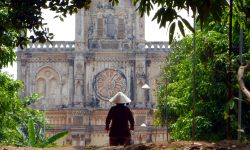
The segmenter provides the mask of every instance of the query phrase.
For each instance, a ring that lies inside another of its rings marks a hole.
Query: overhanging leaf
[[[163,14],[165,10],[164,9],[166,8],[163,7],[157,10],[157,11],[152,19],[152,21],[156,19],[157,17],[157,23],[160,23],[161,19],[161,15]]]
[[[185,34],[184,27],[181,21],[178,21],[178,26],[180,30],[182,35],[185,37]]]
[[[22,129],[18,127],[16,128],[19,133],[20,134],[21,134],[26,143],[29,143],[29,140],[25,133],[21,130]]]
[[[188,29],[194,33],[195,32],[193,28],[187,20],[183,18],[181,18],[182,21]]]
[[[173,40],[173,38],[176,24],[175,26],[175,22],[170,25],[169,34],[169,43],[171,44]]]
[[[63,131],[51,137],[43,144],[42,143],[42,147],[46,147],[52,144],[62,138],[68,135],[69,132],[67,131]]]
[[[35,135],[35,130],[34,123],[32,119],[29,119],[28,124],[28,132],[29,142],[32,147],[34,147],[36,142]]]

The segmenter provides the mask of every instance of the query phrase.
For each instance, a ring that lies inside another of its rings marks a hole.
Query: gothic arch
[[[48,69],[52,70],[58,75],[59,81],[61,81],[61,77],[60,74],[55,68],[48,65],[47,65],[40,67],[36,73],[35,78],[36,81],[38,76],[39,78],[39,73],[44,70]]]
[[[35,91],[43,96],[43,100],[47,106],[48,107],[54,106],[56,105],[60,105],[61,101],[61,77],[59,73],[53,68],[49,66],[43,66],[45,67],[41,67],[36,74],[35,79]]]

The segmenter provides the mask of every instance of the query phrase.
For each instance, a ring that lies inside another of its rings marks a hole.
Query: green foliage
[[[18,130],[23,139],[19,141],[21,141],[21,145],[25,145],[31,147],[43,147],[41,148],[48,147],[54,145],[55,142],[63,138],[68,135],[68,131],[64,131],[60,132],[49,138],[45,137],[45,133],[43,131],[43,127],[37,124],[36,125],[32,119],[29,119],[27,127],[28,132],[25,131],[26,128],[23,128],[23,130],[19,129]]]
[[[219,23],[222,21],[228,24],[228,19],[229,15],[227,14],[229,11],[229,5],[227,0],[185,0],[133,0],[133,5],[138,6],[137,9],[141,16],[148,14],[154,9],[154,5],[156,5],[158,9],[153,18],[153,20],[157,20],[159,27],[166,27],[167,23],[169,26],[169,42],[172,43],[174,34],[177,28],[174,27],[177,25],[182,35],[185,37],[184,26],[190,30],[190,31],[194,32],[193,28],[187,20],[181,16],[179,12],[184,9],[189,15],[191,11],[192,17],[196,15],[196,22],[200,24],[201,29],[206,28],[212,23]],[[245,35],[248,40],[248,43],[250,43],[250,1],[248,0],[233,0],[233,27],[239,24],[241,28],[245,30]]]
[[[88,9],[92,0],[69,0],[65,1],[53,0],[43,0],[39,1],[35,0],[17,0],[15,1],[5,0],[0,1],[0,19],[1,23],[0,28],[0,68],[7,66],[9,62],[12,64],[15,60],[14,48],[17,46],[23,47],[29,42],[39,42],[43,43],[52,39],[54,35],[48,31],[41,12],[42,9],[48,9],[57,13],[55,17],[63,21],[64,18],[77,12],[81,8]],[[158,10],[152,19],[156,19],[160,26],[161,27],[165,27],[168,22],[169,26],[169,33],[170,43],[172,43],[177,24],[182,36],[185,36],[185,27],[192,31],[194,31],[192,27],[187,20],[179,15],[179,10],[186,10],[188,14],[192,11],[194,15],[198,14],[198,21],[202,27],[206,25],[212,21],[219,22],[221,21],[223,15],[228,8],[228,4],[226,0],[222,0],[218,1],[214,0],[164,0],[133,0],[132,3],[139,8],[137,9],[142,17],[145,13],[149,14],[154,9],[154,5],[158,5]],[[249,7],[249,0],[235,0],[233,4],[237,6],[234,9],[235,12],[233,22],[234,24],[238,22],[240,26],[246,29],[250,29],[249,24],[249,18],[250,14]],[[117,5],[120,0],[109,0],[113,5]],[[26,31],[30,31],[33,35],[28,36]],[[246,35],[248,38],[250,35],[249,30],[247,30]]]
[[[233,20],[232,19],[233,23],[234,26],[239,25],[241,29],[244,29],[245,34],[245,38],[246,38],[248,45],[250,42],[250,0],[235,0],[234,3],[234,7],[235,5],[234,9]]]
[[[28,142],[23,142],[22,137],[23,136],[19,134],[18,128],[21,129],[25,126],[27,125],[29,120],[32,119],[38,124],[42,124],[44,119],[43,117],[44,117],[42,113],[37,110],[34,110],[29,107],[26,102],[30,100],[30,99],[34,100],[34,96],[32,96],[28,98],[23,99],[19,99],[18,91],[19,93],[22,87],[22,82],[18,80],[13,80],[8,74],[0,72],[0,121],[1,119],[0,126],[0,143],[5,144],[19,145],[23,145],[23,143],[27,143]]]
[[[191,139],[192,137],[192,114],[190,113],[183,116],[179,117],[176,122],[171,125],[171,136],[175,138],[176,139],[184,140]],[[212,126],[212,125],[211,121],[207,120],[209,119],[203,116],[197,116],[195,117],[196,123],[196,133],[197,131],[196,137],[202,137],[205,139],[210,137],[203,137],[205,136],[209,136],[210,133],[209,133]],[[207,131],[206,135],[203,135],[204,130],[205,131]]]
[[[237,49],[233,52],[234,56],[232,57],[233,77],[232,81],[234,98],[228,102],[227,97],[227,80],[228,52],[227,45],[228,41],[227,36],[228,30],[227,26],[221,25],[217,25],[212,22],[209,25],[203,32],[197,31],[196,38],[196,83],[195,87],[196,92],[195,115],[195,139],[204,140],[219,140],[225,138],[226,118],[231,117],[232,130],[233,137],[235,137],[237,133],[237,104],[238,100],[237,98],[239,87],[236,78],[236,72],[239,65],[239,53]],[[163,69],[162,78],[163,80],[167,80],[167,84],[165,81],[159,83],[159,89],[157,95],[158,99],[157,114],[155,121],[156,124],[168,124],[173,139],[191,140],[192,130],[192,104],[193,82],[192,78],[193,50],[193,37],[188,36],[177,42],[174,42],[171,46],[172,50],[169,54]],[[243,122],[243,129],[249,126],[249,115],[250,106],[246,104],[243,99],[242,118]],[[248,73],[245,77],[247,87],[250,87],[250,77]],[[234,47],[237,46],[239,36],[234,36]],[[243,57],[246,62],[249,58],[249,54],[245,51]],[[250,134],[247,129],[243,136],[248,137]],[[237,34],[237,28],[233,31]],[[245,37],[243,41],[247,41]],[[168,118],[168,122],[166,122],[166,118]],[[244,47],[245,50],[248,47]],[[212,31],[207,29],[212,29]]]
[[[28,132],[29,142],[29,146],[34,146],[36,144],[35,131],[34,123],[32,119],[29,119],[28,124]]]
[[[110,3],[114,6],[114,5],[118,5],[119,4],[119,0],[109,0]]]
[[[200,23],[201,28],[208,23],[208,18],[212,18],[213,21],[220,22],[222,17],[225,10],[228,6],[228,4],[226,0],[219,0],[221,1],[211,0],[207,1],[207,0],[157,0],[133,0],[133,4],[138,6],[137,10],[138,10],[141,16],[143,16],[146,12],[149,16],[150,11],[151,11],[155,8],[152,6],[156,5],[158,6],[158,10],[155,14],[153,18],[153,20],[157,19],[157,21],[160,27],[165,27],[167,23],[168,23],[171,30],[169,30],[169,40],[171,44],[175,30],[174,25],[175,27],[178,23],[178,28],[179,28],[183,36],[185,36],[184,31],[184,24],[190,31],[194,31],[188,21],[187,21],[179,15],[179,11],[182,10],[186,10],[187,13],[193,12],[193,16],[197,15],[197,19]]]
[[[61,132],[60,132],[51,137],[45,141],[42,145],[42,147],[47,147],[51,145],[57,141],[63,138],[68,135],[69,132],[67,131],[63,131]]]
[[[199,0],[201,1],[193,0],[147,0],[133,0],[133,3],[136,4],[138,3],[139,4],[138,8],[141,15],[142,15],[146,12],[150,12],[153,8],[153,4],[156,4],[159,8],[160,11],[163,8],[169,8],[176,12],[177,12],[182,9],[185,9],[188,13],[191,11],[199,14],[199,16],[202,26],[207,20],[208,16],[213,16],[214,20],[218,21],[220,20],[220,16],[224,11],[225,7],[228,5],[226,0],[217,1],[213,1]],[[167,19],[167,20],[164,21],[172,21]]]
[[[39,42],[43,43],[52,39],[54,35],[48,31],[41,12],[42,9],[48,9],[57,13],[55,17],[63,21],[64,18],[77,12],[81,8],[88,9],[92,0],[69,0],[65,1],[53,0],[43,0],[39,1],[35,0],[17,0],[15,1],[5,0],[0,1],[0,44],[1,42],[0,51],[0,68],[7,66],[9,63],[13,63],[15,59],[14,48],[17,46],[23,47],[29,42]],[[198,21],[201,27],[205,26],[212,21],[219,22],[221,21],[223,15],[228,8],[228,4],[226,0],[185,0],[133,0],[132,3],[139,8],[137,9],[142,17],[145,13],[149,14],[154,9],[154,5],[158,5],[158,10],[152,19],[156,19],[160,26],[161,27],[165,27],[168,22],[169,26],[169,31],[170,43],[172,42],[175,30],[177,25],[183,36],[185,36],[184,27],[187,27],[189,30],[194,31],[192,27],[187,20],[179,15],[179,10],[186,10],[188,14],[192,11],[194,15],[198,14]],[[249,0],[234,0],[234,5],[237,5],[234,9],[235,13],[234,15],[233,24],[239,23],[241,27],[247,29],[246,37],[250,36],[249,28],[250,13],[249,4]],[[109,0],[113,5],[117,5],[120,0]],[[33,34],[30,36],[26,35],[28,30]]]
[[[210,31],[205,33],[197,32],[197,36],[196,40],[197,44],[197,49],[196,81],[197,101],[195,105],[195,117],[196,131],[195,138],[203,140],[217,140],[223,138],[225,133],[221,130],[225,125],[223,114],[227,100],[226,76],[227,42],[227,34],[222,34],[215,31]],[[172,46],[173,51],[168,56],[162,77],[164,79],[168,80],[167,90],[168,96],[164,94],[166,90],[166,85],[160,85],[158,95],[158,108],[161,113],[159,114],[166,114],[166,105],[167,107],[168,121],[170,128],[172,138],[176,139],[191,140],[192,122],[192,78],[193,50],[192,46],[193,42],[193,38],[188,36],[177,43],[176,41]],[[164,125],[166,115],[160,115],[159,119]]]
[[[7,66],[10,62],[12,64],[15,60],[15,55],[14,51],[15,47],[19,46],[22,48],[29,42],[38,42],[43,43],[52,39],[54,35],[45,28],[47,23],[44,22],[44,18],[42,16],[42,9],[48,9],[57,13],[55,18],[59,17],[62,21],[68,14],[71,15],[77,12],[81,8],[89,8],[91,0],[68,0],[64,1],[56,0],[0,0],[0,23],[1,21],[0,28],[0,69]],[[33,34],[28,37],[27,31],[31,32]],[[117,2],[117,0],[114,1]]]

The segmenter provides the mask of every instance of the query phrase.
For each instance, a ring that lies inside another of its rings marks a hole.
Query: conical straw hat
[[[131,102],[130,98],[127,97],[124,93],[120,92],[117,93],[117,94],[112,97],[109,101],[116,104],[129,103]]]

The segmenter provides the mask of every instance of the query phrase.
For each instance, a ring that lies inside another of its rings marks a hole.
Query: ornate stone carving
[[[114,5],[113,7],[112,4],[110,2],[106,3],[104,3],[98,2],[96,6],[98,9],[114,9]]]
[[[105,70],[99,73],[95,76],[94,83],[94,89],[96,93],[97,97],[98,97],[103,100],[108,100],[118,92],[121,91],[121,92],[125,92],[127,87],[127,83],[125,75],[121,72],[117,70],[111,69],[105,69]]]
[[[90,24],[89,22],[88,34],[88,38],[91,39],[93,38],[94,28],[95,28],[95,24],[92,17],[90,17],[89,20]]]
[[[132,100],[131,106],[136,122],[134,138],[135,145],[141,136],[141,142],[145,142],[150,133],[153,119],[153,114],[147,111],[157,101],[155,94],[156,85],[153,80],[159,77],[160,71],[160,66],[164,64],[165,58],[170,49],[168,42],[148,42],[144,40],[144,18],[140,18],[139,13],[135,11],[136,7],[133,6],[132,1],[124,0],[119,0],[119,5],[112,6],[109,0],[93,0],[89,10],[80,10],[76,17],[75,41],[52,41],[52,43],[31,43],[24,49],[17,49],[18,75],[25,85],[25,96],[27,96],[32,92],[37,92],[45,96],[43,99],[37,102],[37,108],[43,109],[47,109],[46,114],[51,125],[47,134],[52,134],[60,130],[70,130],[69,136],[62,142],[76,146],[93,145],[99,146],[108,143],[108,134],[104,131],[105,119],[109,109],[113,104],[107,100],[119,91],[124,92],[129,95]],[[158,137],[156,141],[162,141],[167,138],[158,138],[164,132],[163,128],[161,131],[151,132]],[[151,89],[149,94],[141,88],[144,83],[148,83]],[[148,127],[140,127],[141,123],[147,123]]]
[[[103,36],[104,29],[103,26],[103,18],[98,18],[97,21],[97,37],[100,38]],[[90,27],[91,27],[91,26],[90,25]]]
[[[118,49],[119,47],[119,45],[120,43],[116,41],[101,41],[100,43],[102,48],[105,49]]]
[[[138,63],[140,64],[137,64],[136,69],[136,75],[139,76],[144,76],[145,74],[144,69],[144,65],[142,63]]]
[[[81,101],[83,93],[82,94],[82,90],[83,82],[80,80],[76,80],[75,87],[75,98],[77,101]]]
[[[109,62],[115,62],[126,61],[129,59],[125,57],[120,57],[116,56],[118,57],[96,57],[95,61],[96,59],[96,61]]]
[[[81,75],[82,73],[82,65],[79,63],[77,63],[76,66],[76,73],[77,75]]]
[[[107,29],[107,37],[111,39],[114,39],[115,37],[116,32],[115,29],[116,25],[115,24],[115,19],[113,15],[109,14],[106,19]]]
[[[61,88],[60,81],[60,77],[58,73],[52,68],[47,66],[47,67],[42,68],[37,74],[36,77],[36,90],[39,94],[43,95],[46,105],[49,106],[56,105],[60,103],[60,101],[58,101],[60,96],[60,86]]]
[[[54,54],[56,55],[50,54],[33,54],[31,58],[30,57],[29,62],[66,62],[67,60],[67,56],[64,54]]]
[[[117,32],[117,38],[119,39],[123,39],[125,34],[125,26],[124,19],[123,18],[119,18],[118,21],[118,32],[117,30],[118,34]]]

